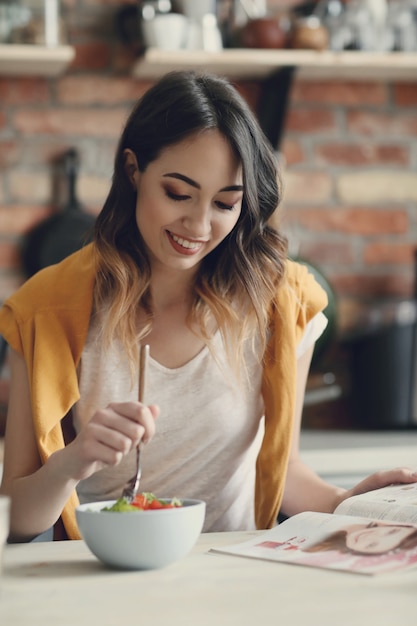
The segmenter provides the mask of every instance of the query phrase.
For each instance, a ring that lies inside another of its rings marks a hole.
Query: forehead
[[[186,168],[187,174],[191,175],[193,171],[200,174],[205,173],[205,177],[212,173],[219,174],[223,172],[226,176],[239,176],[241,181],[242,176],[241,172],[242,168],[240,160],[227,138],[217,130],[207,130],[193,134],[177,143],[170,145],[163,149],[157,159],[153,162],[158,169],[172,168],[176,171],[181,168]]]

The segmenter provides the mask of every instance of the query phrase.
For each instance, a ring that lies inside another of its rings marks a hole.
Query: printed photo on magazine
[[[259,534],[245,542],[210,550],[232,555],[370,575],[392,572],[417,566],[417,484],[390,486],[347,499],[331,514],[312,512],[300,513],[271,529]]]

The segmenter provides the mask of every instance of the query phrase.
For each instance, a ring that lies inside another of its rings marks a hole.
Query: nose
[[[192,237],[199,238],[205,237],[211,232],[211,213],[209,204],[201,202],[190,207],[187,213],[183,218],[183,224]]]

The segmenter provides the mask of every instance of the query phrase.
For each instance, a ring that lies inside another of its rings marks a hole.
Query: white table
[[[0,625],[5,626],[114,626],[137,624],[151,626],[265,626],[270,625],[301,626],[368,626],[373,623],[383,626],[415,626],[417,617],[417,569],[374,577],[327,571],[299,566],[266,562],[225,555],[207,553],[208,548],[244,540],[253,533],[217,533],[202,535],[195,549],[184,559],[162,570],[143,572],[120,572],[107,569],[90,553],[83,541],[6,545],[0,592]]]

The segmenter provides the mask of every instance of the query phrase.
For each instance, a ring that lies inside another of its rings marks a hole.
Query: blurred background
[[[37,227],[51,217],[78,210],[80,229],[89,226],[101,207],[109,188],[115,149],[127,112],[158,76],[157,58],[150,55],[155,49],[188,62],[202,52],[215,55],[218,73],[233,74],[233,63],[222,66],[221,56],[242,49],[254,57],[261,51],[278,55],[268,71],[254,72],[251,62],[245,74],[243,59],[233,80],[256,114],[275,150],[284,175],[284,197],[278,224],[289,234],[291,256],[307,262],[329,293],[329,330],[318,345],[308,385],[304,419],[305,428],[379,428],[410,429],[417,425],[417,404],[415,400],[417,192],[417,0],[330,0],[306,3],[295,0],[195,1],[37,0],[0,0],[0,302],[5,300],[36,268],[28,267],[28,242]],[[4,422],[8,391],[7,352],[3,347],[0,392],[0,424]],[[360,60],[349,73],[339,71],[339,57],[350,53]],[[324,58],[328,70],[325,76],[308,71],[310,59],[320,64]],[[40,255],[39,231],[30,255]],[[305,55],[306,66],[292,52]],[[286,56],[282,67],[279,54]]]

